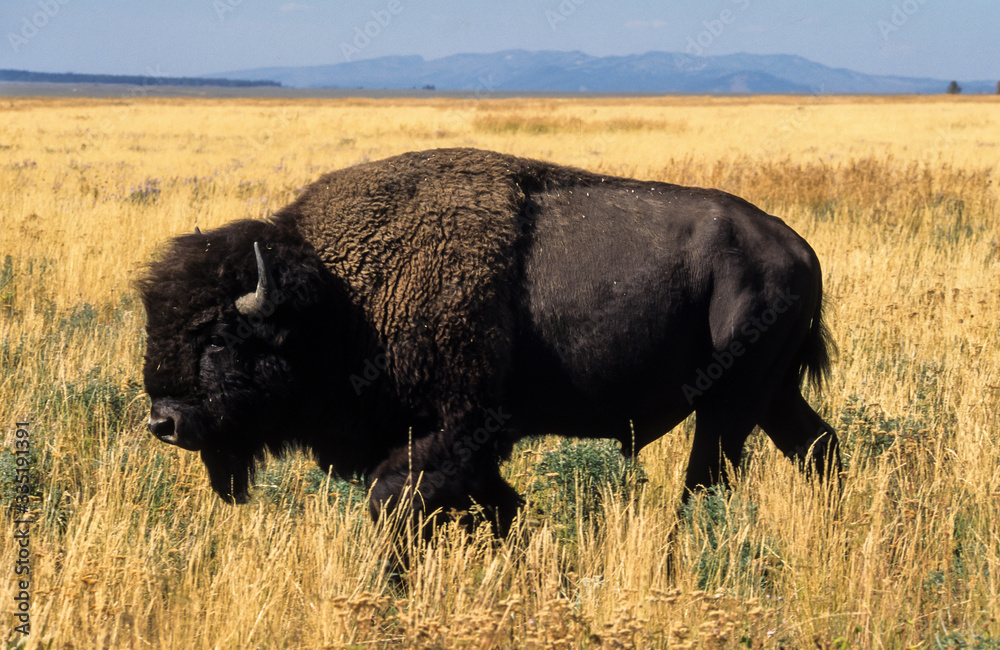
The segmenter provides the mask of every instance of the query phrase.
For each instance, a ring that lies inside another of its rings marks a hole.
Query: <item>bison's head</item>
[[[201,453],[215,491],[226,501],[245,502],[255,463],[267,449],[279,453],[285,446],[301,442],[302,414],[300,398],[316,389],[315,358],[327,357],[317,321],[329,321],[330,300],[322,294],[327,283],[319,258],[300,242],[282,240],[273,223],[241,222],[212,232],[178,237],[161,260],[153,264],[140,288],[147,315],[147,346],[144,371],[145,389],[153,401],[147,426],[159,440]]]

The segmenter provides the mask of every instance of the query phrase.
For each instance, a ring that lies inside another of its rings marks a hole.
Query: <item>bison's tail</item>
[[[836,345],[823,318],[823,298],[822,279],[821,275],[817,274],[817,301],[809,331],[799,351],[799,356],[797,365],[799,374],[800,382],[807,377],[814,388],[821,389],[823,385],[829,378],[832,355],[836,353]]]

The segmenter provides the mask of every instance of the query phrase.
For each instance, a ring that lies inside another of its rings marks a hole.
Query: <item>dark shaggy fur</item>
[[[148,317],[145,383],[153,402],[149,426],[163,440],[201,452],[215,490],[225,499],[245,500],[255,461],[267,449],[278,453],[291,446],[310,449],[324,468],[367,477],[376,516],[416,482],[418,510],[464,511],[478,503],[502,533],[514,515],[520,500],[497,470],[518,437],[544,433],[617,438],[631,454],[669,430],[694,410],[698,421],[684,492],[725,479],[719,454],[738,465],[745,438],[758,423],[784,453],[824,471],[837,462],[836,434],[804,401],[798,389],[804,372],[818,378],[829,369],[828,338],[821,317],[821,274],[814,251],[789,228],[743,200],[721,192],[618,178],[482,151],[458,149],[411,153],[326,174],[267,222],[240,221],[207,233],[177,237],[140,286]],[[253,244],[258,241],[278,292],[266,313],[247,318],[234,305],[258,283]]]

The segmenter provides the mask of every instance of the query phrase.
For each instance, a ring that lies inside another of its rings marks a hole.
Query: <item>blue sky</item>
[[[488,52],[515,48],[533,50],[577,50],[594,55],[617,55],[650,51],[685,52],[712,55],[746,52],[761,54],[796,54],[833,67],[844,67],[867,73],[958,79],[1000,79],[1000,0],[705,0],[613,2],[609,0],[465,0],[347,0],[338,2],[267,0],[0,0],[0,67],[40,71],[189,76],[260,67],[318,65],[389,55],[418,54],[430,59],[463,52]]]

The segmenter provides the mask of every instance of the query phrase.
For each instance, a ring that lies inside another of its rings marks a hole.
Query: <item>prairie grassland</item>
[[[1000,324],[1000,223],[997,169],[1000,117],[995,97],[874,98],[461,99],[457,100],[6,100],[0,123],[0,415],[5,445],[0,461],[5,503],[14,501],[14,423],[30,422],[34,484],[31,500],[31,635],[10,634],[8,645],[59,647],[840,647],[1000,647]],[[803,478],[761,434],[751,438],[741,479],[729,493],[707,493],[683,516],[676,539],[676,575],[668,577],[666,543],[673,526],[691,430],[689,421],[640,454],[637,465],[622,462],[611,445],[542,439],[522,445],[504,471],[530,501],[513,542],[495,545],[484,535],[445,530],[435,545],[419,546],[407,589],[389,582],[381,565],[388,537],[369,522],[360,486],[327,477],[300,454],[270,462],[248,506],[226,507],[212,494],[198,456],[154,442],[143,430],[147,402],[140,385],[143,315],[132,284],[167,237],[277,210],[321,172],[409,150],[441,146],[478,146],[629,176],[722,188],[779,215],[811,242],[824,264],[827,310],[840,351],[828,389],[809,398],[842,436],[846,465],[842,492],[832,495]],[[2,609],[15,611],[17,546],[9,532],[0,548]]]

